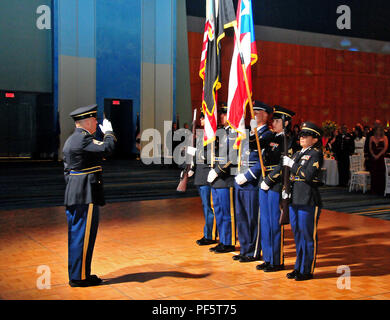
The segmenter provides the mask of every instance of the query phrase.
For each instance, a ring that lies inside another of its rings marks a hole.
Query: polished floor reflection
[[[202,237],[203,215],[199,198],[188,198],[114,203],[101,208],[100,224],[92,264],[92,272],[106,280],[102,286],[85,288],[72,288],[68,285],[67,270],[67,225],[63,207],[25,209],[0,212],[0,299],[151,299],[176,299],[195,300],[199,299],[248,300],[273,299],[390,299],[390,221],[324,210],[321,214],[318,231],[319,245],[314,280],[299,282],[286,279],[286,273],[293,269],[295,250],[290,226],[285,227],[285,258],[286,270],[273,273],[265,273],[254,268],[258,262],[242,263],[232,260],[232,253],[216,254],[209,252],[209,246],[198,247],[194,241]],[[40,266],[51,269],[50,289],[38,289],[41,273],[36,272]],[[345,266],[350,270],[350,288],[346,287]]]

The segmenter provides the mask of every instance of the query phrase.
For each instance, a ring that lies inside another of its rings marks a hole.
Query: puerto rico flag
[[[202,109],[205,116],[204,137],[204,146],[215,140],[217,125],[217,90],[221,88],[220,75],[220,54],[221,46],[220,41],[225,35],[225,29],[236,25],[236,22],[232,0],[206,0],[206,18],[203,41],[199,76],[203,79],[202,104]]]
[[[248,97],[245,84],[243,71],[240,57],[239,46],[243,58],[250,91],[252,95],[252,87],[251,66],[256,63],[258,58],[255,39],[253,18],[252,9],[252,0],[239,0],[237,10],[237,28],[240,35],[240,39],[237,39],[235,33],[234,42],[234,50],[232,58],[232,62],[230,71],[228,97],[228,124],[239,134],[233,147],[237,149],[240,147],[241,140],[245,139],[245,121],[246,107],[248,103]]]

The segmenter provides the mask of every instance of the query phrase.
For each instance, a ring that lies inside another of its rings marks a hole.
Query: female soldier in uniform
[[[291,168],[290,170],[292,179],[292,199],[289,208],[289,213],[291,226],[294,236],[296,247],[296,263],[293,271],[287,274],[287,278],[299,281],[312,279],[316,260],[317,246],[317,226],[320,213],[321,199],[318,188],[321,180],[320,174],[323,163],[323,158],[321,138],[322,133],[321,129],[311,122],[307,122],[303,124],[300,134],[300,143],[302,150],[294,154],[292,158],[285,156],[283,158],[283,164]]]
[[[283,228],[279,223],[280,215],[280,196],[282,188],[281,159],[282,153],[284,149],[284,127],[286,127],[288,132],[291,125],[291,121],[292,117],[295,113],[287,109],[280,106],[274,106],[272,127],[275,132],[269,143],[265,147],[263,156],[266,172],[266,176],[260,184],[259,198],[260,210],[260,220],[261,246],[263,253],[263,264],[257,266],[256,268],[265,272],[273,272],[285,269],[284,268],[283,241],[284,241]],[[291,148],[292,139],[288,137],[288,149]]]

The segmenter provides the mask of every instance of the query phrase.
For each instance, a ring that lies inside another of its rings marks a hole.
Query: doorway
[[[135,157],[133,150],[135,142],[133,120],[133,101],[124,99],[104,99],[104,111],[106,118],[110,120],[112,124],[113,130],[117,140],[112,158],[117,159],[129,159]]]

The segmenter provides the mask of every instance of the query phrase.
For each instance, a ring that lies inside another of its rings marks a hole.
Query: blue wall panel
[[[99,107],[99,117],[102,117],[105,98],[129,99],[133,100],[133,111],[134,127],[135,129],[136,114],[140,109],[141,54],[141,0],[101,0],[96,2],[96,56],[97,60],[96,71],[96,96]]]
[[[83,0],[78,2],[78,50],[78,57],[95,58],[95,0]]]

